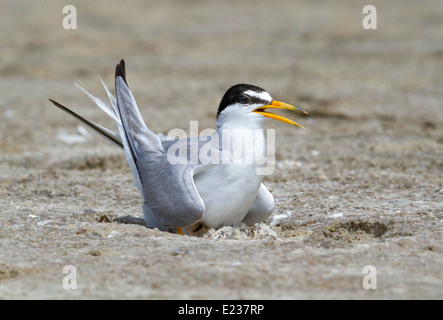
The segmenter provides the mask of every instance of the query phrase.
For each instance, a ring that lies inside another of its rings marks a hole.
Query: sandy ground
[[[443,299],[443,99],[443,1],[372,1],[378,12],[378,30],[363,30],[362,25],[364,1],[275,1],[264,3],[245,1],[208,2],[204,1],[134,1],[111,4],[107,1],[70,1],[77,9],[77,30],[63,30],[63,4],[58,1],[1,1],[0,41],[0,299],[152,299],[325,299]],[[106,99],[98,75],[112,88],[114,67],[121,57],[126,59],[129,82],[146,121],[152,130],[165,133],[174,128],[189,130],[189,120],[199,120],[199,129],[214,128],[216,109],[224,91],[234,83],[252,83],[267,89],[274,98],[305,108],[312,114],[308,117],[286,114],[306,127],[305,131],[274,121],[268,127],[276,128],[277,162],[274,174],[264,179],[276,199],[275,213],[264,223],[249,228],[242,226],[210,230],[200,238],[175,235],[145,228],[141,222],[141,198],[134,186],[122,152],[96,135],[78,134],[76,121],[50,105],[48,98],[59,100],[94,121],[112,128],[112,121],[72,84],[77,83],[96,95]],[[63,289],[63,267],[72,264],[77,271],[77,289]],[[376,268],[377,289],[365,290],[363,268],[369,264]],[[73,136],[86,141],[70,144],[65,141]]]

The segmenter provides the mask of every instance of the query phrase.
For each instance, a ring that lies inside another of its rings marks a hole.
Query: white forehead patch
[[[270,96],[268,92],[264,91],[260,92],[257,92],[252,90],[249,90],[245,91],[245,94],[249,95],[249,96],[258,98],[258,99],[271,102],[273,100],[271,96]]]

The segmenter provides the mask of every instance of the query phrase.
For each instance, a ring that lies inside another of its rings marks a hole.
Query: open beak
[[[268,112],[266,109],[285,109],[300,112],[304,114],[309,114],[306,111],[298,107],[293,106],[289,104],[273,100],[271,104],[260,107],[254,110],[253,112],[258,113],[266,117],[284,122],[293,125],[303,128],[304,127],[295,122],[279,115]]]

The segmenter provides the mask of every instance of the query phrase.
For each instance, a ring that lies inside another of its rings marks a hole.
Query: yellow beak
[[[254,110],[253,112],[258,113],[266,117],[284,122],[293,125],[303,128],[304,127],[295,122],[279,115],[268,112],[266,109],[285,109],[300,112],[304,114],[309,114],[306,111],[298,107],[293,106],[289,104],[273,100],[271,104],[260,107]]]

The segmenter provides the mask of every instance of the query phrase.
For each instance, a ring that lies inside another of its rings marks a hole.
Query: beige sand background
[[[364,1],[137,1],[123,2],[97,1],[22,1],[2,0],[0,6],[0,299],[152,299],[249,299],[443,299],[443,254],[442,231],[443,187],[443,1],[370,1],[378,10],[378,30],[363,30],[362,25]],[[97,75],[112,88],[114,68],[121,57],[126,59],[129,82],[146,121],[152,130],[165,133],[174,128],[189,130],[189,120],[199,120],[199,129],[213,128],[217,105],[227,87],[244,81],[266,88],[274,98],[305,108],[312,114],[308,117],[286,114],[306,127],[305,131],[274,121],[268,127],[276,128],[277,158],[276,172],[264,180],[276,198],[276,211],[263,225],[210,230],[201,238],[180,236],[147,229],[141,223],[141,198],[134,186],[122,152],[96,135],[84,136],[77,132],[78,123],[49,104],[48,97],[64,103],[90,119],[112,128],[112,121],[72,84],[76,82],[102,99],[107,98]],[[63,5],[76,5],[78,18],[77,30],[63,30]],[[64,290],[62,270],[67,264],[77,267],[77,290]],[[362,285],[364,265],[376,266],[377,290],[365,290]],[[70,144],[64,141],[73,136],[86,141]]]

